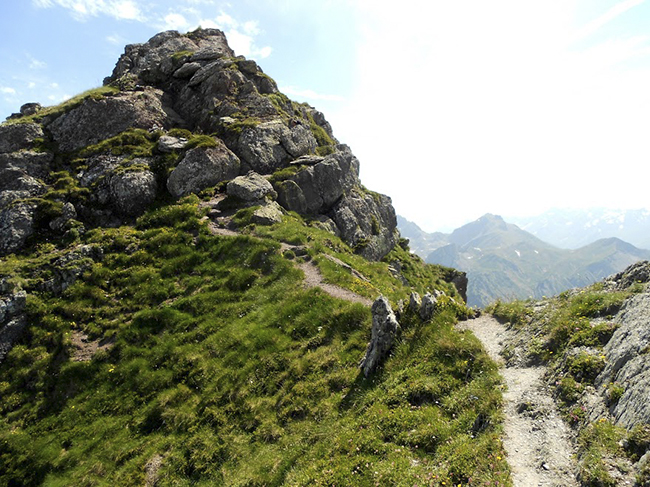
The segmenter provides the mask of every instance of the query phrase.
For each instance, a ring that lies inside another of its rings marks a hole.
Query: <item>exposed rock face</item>
[[[408,309],[413,313],[419,314],[422,302],[420,295],[415,291],[410,294]]]
[[[15,343],[22,333],[27,323],[26,319],[23,313],[26,303],[26,294],[23,290],[5,294],[4,292],[0,294],[0,362],[2,362]]]
[[[23,247],[26,241],[34,232],[36,204],[24,202],[25,203],[17,203],[0,210],[0,255],[18,251]]]
[[[185,156],[171,174],[167,183],[167,187],[171,194],[176,197],[185,196],[192,193],[197,193],[220,182],[234,178],[239,174],[240,162],[238,157],[222,144],[216,147],[198,148],[189,150]]]
[[[367,348],[365,355],[360,364],[360,367],[363,371],[366,377],[376,370],[390,352],[400,328],[399,324],[388,301],[385,297],[381,296],[373,303],[371,310],[372,312],[372,321],[371,340]]]
[[[359,188],[356,188],[343,196],[334,207],[331,213],[332,218],[341,232],[341,237],[351,245],[361,255],[370,260],[379,260],[389,252],[396,245],[398,238],[396,215],[390,198],[376,193],[371,194]]]
[[[422,299],[421,306],[419,312],[420,316],[423,321],[429,321],[434,315],[437,307],[438,301],[436,297],[429,293],[426,293]]]
[[[650,348],[650,293],[643,293],[634,296],[628,300],[613,320],[620,325],[605,347],[604,352],[607,358],[607,362],[605,368],[598,377],[596,383],[604,391],[611,382],[617,382],[625,387],[625,391],[611,411],[617,423],[628,428],[640,423],[650,423],[650,370],[650,356],[647,352]],[[632,270],[637,271],[638,267]]]
[[[147,88],[143,91],[122,93],[101,99],[88,98],[80,106],[57,118],[51,123],[47,127],[61,150],[66,152],[73,151],[116,135],[131,128],[137,128],[149,130],[169,127],[172,122],[163,107],[163,92],[152,88]]]

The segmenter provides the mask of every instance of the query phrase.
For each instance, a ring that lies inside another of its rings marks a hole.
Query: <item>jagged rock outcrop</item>
[[[643,284],[650,282],[650,261],[639,261],[625,269],[625,270],[606,280],[613,284],[616,289],[623,290],[628,288],[636,283]]]
[[[252,170],[265,174],[271,173],[286,166],[289,162],[307,154],[313,153],[318,145],[315,138],[308,127],[297,121],[291,129],[281,120],[272,120],[243,130],[237,144],[238,151],[241,155],[243,170]]]
[[[371,340],[368,345],[365,355],[360,363],[360,367],[366,377],[376,370],[390,352],[400,329],[400,326],[394,313],[388,301],[383,295],[376,299],[371,308],[372,314],[372,321]]]
[[[646,284],[650,281],[650,262],[644,261],[633,265],[608,280],[615,284],[615,289],[626,289],[635,283],[646,285],[644,292],[634,295],[626,301],[621,309],[611,320],[619,326],[605,346],[604,351],[607,360],[604,368],[595,381],[602,394],[606,394],[607,387],[612,383],[616,383],[624,387],[624,392],[612,408],[611,412],[617,423],[628,428],[640,423],[650,423],[650,403],[647,399],[650,395],[650,326],[650,295]]]
[[[311,158],[307,161],[312,165],[305,166],[292,175],[283,180],[276,183],[275,187],[278,193],[278,200],[286,209],[303,214],[325,214],[329,212],[342,196],[358,185],[359,162],[346,145],[339,145],[336,152],[324,158]]]
[[[338,203],[333,208],[330,215],[340,231],[341,237],[353,247],[361,255],[370,260],[379,260],[389,252],[397,243],[399,236],[397,229],[396,216],[391,199],[387,196],[376,193],[370,193],[360,187],[355,187],[348,193],[342,196]]]
[[[176,198],[203,191],[252,172],[272,182],[273,190],[265,183],[262,197],[256,196],[262,186],[252,191],[236,183],[226,190],[247,205],[263,205],[253,216],[256,222],[272,223],[281,219],[283,209],[309,216],[341,238],[367,259],[378,260],[385,256],[397,243],[396,218],[390,198],[363,189],[359,179],[359,163],[347,146],[339,144],[323,114],[308,105],[291,102],[254,61],[235,56],[221,30],[202,29],[183,35],[174,31],[160,33],[143,44],[128,45],[105,83],[111,87],[88,93],[86,97],[54,109],[31,110],[28,124],[18,118],[0,128],[0,239],[0,253],[18,251],[36,230],[64,233],[74,220],[81,226],[116,225],[140,215],[165,190]],[[55,158],[68,175],[52,172],[51,164]],[[267,197],[276,198],[280,206],[266,204]]]

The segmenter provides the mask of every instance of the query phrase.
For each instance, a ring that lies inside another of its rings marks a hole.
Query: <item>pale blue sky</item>
[[[402,0],[240,0],[233,2],[214,0],[21,0],[0,3],[0,120],[19,109],[24,102],[37,101],[47,106],[103,83],[127,43],[144,42],[160,30],[174,29],[185,32],[199,25],[224,29],[235,52],[255,59],[289,97],[310,103],[325,113],[340,140],[350,145],[361,161],[362,181],[370,188],[390,195],[398,212],[429,230],[450,229],[489,212],[504,215],[530,215],[554,206],[629,208],[650,207],[647,191],[650,168],[650,0],[548,0],[532,2],[517,0]]]

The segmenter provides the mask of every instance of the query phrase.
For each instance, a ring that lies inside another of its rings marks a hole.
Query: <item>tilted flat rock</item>
[[[227,194],[238,198],[247,202],[251,202],[261,200],[268,195],[274,198],[278,195],[269,181],[254,171],[250,171],[244,176],[238,176],[227,184]]]
[[[5,153],[18,151],[24,149],[32,148],[35,139],[43,137],[44,133],[41,125],[33,123],[14,123],[0,126],[0,153]]]
[[[79,106],[53,120],[47,127],[61,150],[67,152],[76,150],[114,136],[129,129],[136,128],[149,130],[167,127],[171,124],[162,102],[163,92],[152,88],[147,88],[140,92],[126,92],[100,99],[88,98]]]
[[[167,187],[171,194],[176,197],[185,196],[192,193],[197,193],[204,189],[215,185],[221,182],[235,178],[239,174],[240,164],[239,158],[223,145],[219,144],[217,147],[199,148],[190,149],[171,174],[167,183]]]

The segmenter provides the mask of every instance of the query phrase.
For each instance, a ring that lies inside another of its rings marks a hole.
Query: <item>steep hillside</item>
[[[576,473],[581,485],[648,485],[650,481],[650,407],[647,399],[650,392],[650,293],[650,261],[635,263],[624,271],[591,286],[563,293],[557,297],[540,301],[498,302],[489,310],[508,324],[510,331],[503,343],[505,360],[512,366],[546,365],[549,369],[544,378],[554,392],[554,397],[565,420],[574,429],[579,463]],[[539,415],[534,403],[520,407],[521,415]]]
[[[469,279],[468,292],[468,304],[472,306],[484,306],[497,299],[507,299],[550,296],[572,288],[586,286],[623,269],[637,261],[650,258],[650,251],[641,250],[616,238],[603,239],[576,250],[560,249],[546,243],[515,225],[505,222],[501,217],[488,214],[456,230],[446,237],[446,244],[435,249],[426,256],[426,261],[466,271]],[[442,241],[440,234],[436,234],[435,241]],[[409,237],[408,228],[404,235]]]
[[[167,31],[140,45],[128,46],[105,85],[55,107],[25,106],[0,131],[0,485],[320,485],[509,484],[509,470],[501,443],[501,378],[473,335],[453,328],[468,313],[461,296],[466,280],[462,272],[423,263],[398,236],[391,199],[361,187],[358,177],[359,164],[349,148],[338,143],[321,112],[288,100],[254,62],[233,55],[222,32],[208,28],[183,35]]]

